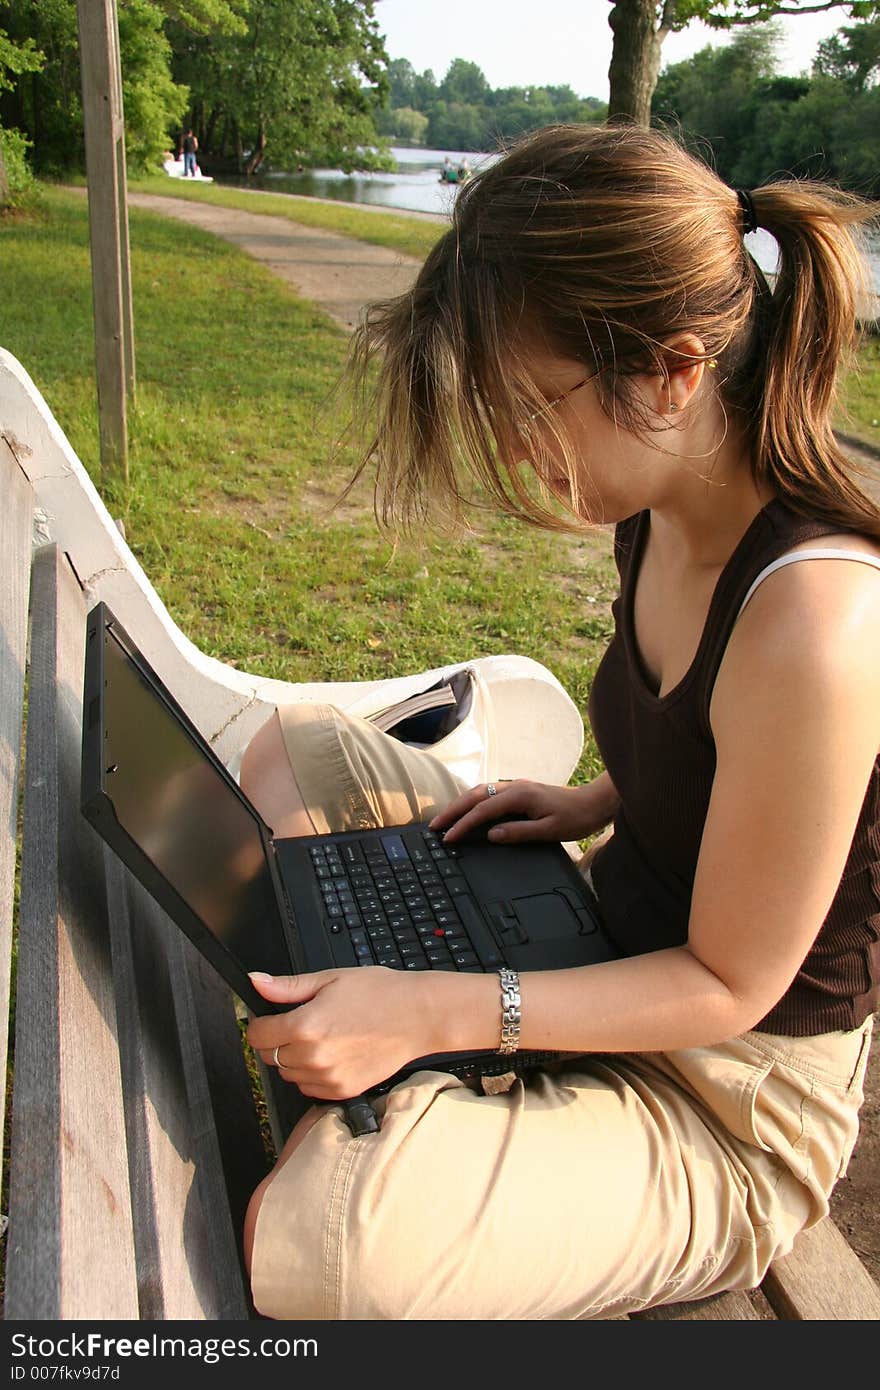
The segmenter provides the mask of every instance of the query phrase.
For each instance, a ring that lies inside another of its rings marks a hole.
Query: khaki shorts
[[[424,1070],[395,1088],[377,1106],[383,1117],[380,1133],[353,1139],[337,1105],[316,1105],[300,1123],[298,1145],[276,1167],[257,1219],[252,1272],[253,1297],[260,1313],[284,1319],[594,1319],[759,1283],[772,1259],[789,1250],[798,1231],[821,1220],[854,1146],[871,1033],[871,1019],[854,1032],[795,1038],[751,1032],[717,1046],[662,1053],[597,1056],[536,1074],[500,1095],[482,1095],[450,1075]],[[320,831],[424,818],[459,789],[437,761],[325,706],[280,712],[295,777]]]

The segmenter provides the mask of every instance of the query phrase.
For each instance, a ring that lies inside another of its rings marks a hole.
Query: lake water
[[[473,170],[495,161],[498,155],[466,151],[395,148],[391,151],[398,164],[398,171],[387,173],[362,173],[345,174],[338,170],[317,169],[294,173],[271,173],[255,178],[220,177],[214,181],[272,192],[288,193],[449,217],[458,187],[440,182],[440,172],[446,155],[456,167],[465,157]]]
[[[446,155],[456,167],[465,157],[474,171],[498,160],[499,155],[482,152],[394,147],[391,152],[399,166],[395,172],[345,174],[339,170],[317,169],[293,173],[271,173],[254,178],[218,177],[215,182],[269,192],[286,193],[449,217],[459,187],[440,182],[440,173]],[[770,234],[760,229],[748,238],[749,249],[765,272],[772,273],[776,265],[776,243]],[[875,235],[869,242],[869,260],[873,274],[875,292],[880,295],[880,237]]]

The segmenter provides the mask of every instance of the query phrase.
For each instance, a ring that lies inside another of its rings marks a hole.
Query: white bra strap
[[[797,561],[816,559],[840,559],[865,563],[880,569],[880,558],[862,552],[837,548],[817,548],[815,549],[795,551],[785,555],[768,565],[755,579],[747,592],[737,615],[737,621],[759,585],[771,574],[777,570]]]

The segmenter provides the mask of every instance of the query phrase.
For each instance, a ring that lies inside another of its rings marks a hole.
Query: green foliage
[[[23,130],[32,144],[35,169],[40,173],[61,174],[84,168],[83,118],[76,0],[16,0],[15,4],[0,5],[0,21],[17,44],[43,53],[42,66],[25,80],[18,80],[0,101],[0,120]],[[127,155],[134,168],[156,159],[166,144],[168,126],[178,120],[188,95],[173,84],[169,70],[170,50],[162,27],[166,17],[156,0],[120,0],[118,11]],[[214,5],[226,9],[225,0],[200,0],[202,9]]]
[[[34,189],[34,182],[27,158],[29,143],[24,135],[16,130],[6,130],[0,127],[0,208],[7,207],[15,208],[25,202]]]
[[[866,47],[845,42],[827,48],[813,77],[792,78],[776,76],[776,38],[772,26],[761,26],[739,32],[727,48],[705,48],[690,59],[667,68],[659,79],[653,105],[654,123],[679,126],[685,142],[705,155],[707,145],[719,175],[734,186],[751,186],[782,172],[832,180],[857,192],[874,195],[880,193],[880,166],[876,157],[880,142],[880,89],[866,85],[855,86],[851,71],[847,77],[827,75],[831,65],[846,69],[850,52],[864,53]]]
[[[191,88],[193,122],[199,133],[202,152],[222,157],[235,155],[253,171],[269,151],[277,167],[323,163],[344,169],[389,167],[389,160],[374,152],[377,136],[374,114],[388,97],[387,58],[374,18],[372,0],[249,0],[246,32],[208,41],[194,39],[179,26],[171,26],[175,77]]]
[[[868,18],[877,15],[880,10],[879,0],[807,0],[801,3],[796,0],[661,0],[656,6],[659,20],[672,31],[679,31],[696,18],[713,29],[724,30],[744,25],[765,24],[782,14],[791,15],[840,8],[857,18]]]
[[[491,88],[478,65],[455,58],[439,86],[430,70],[418,75],[408,61],[396,59],[389,64],[391,111],[380,114],[379,125],[384,134],[397,135],[438,149],[493,150],[527,132],[550,124],[589,122],[603,119],[608,107],[594,97],[581,98],[568,86]],[[421,111],[428,120],[421,136],[404,135],[404,131],[414,128],[410,117],[400,112]]]
[[[157,164],[189,110],[204,152],[226,129],[262,153],[269,141],[302,160],[328,161],[343,167],[382,167],[382,156],[357,152],[376,145],[375,110],[387,98],[386,56],[373,19],[373,0],[118,0],[119,32],[128,161],[135,170]],[[0,124],[21,129],[32,143],[36,170],[53,175],[84,169],[83,127],[76,0],[15,0],[0,7]]]
[[[4,30],[0,27],[0,90],[11,90],[14,85],[12,78],[27,72],[37,72],[42,68],[44,60],[43,55],[29,36],[21,42],[14,42]]]
[[[157,6],[148,0],[128,0],[119,11],[120,53],[125,56],[122,65],[123,105],[126,127],[126,153],[131,170],[146,169],[159,163],[167,144],[167,128],[182,119],[188,100],[188,89],[174,84],[170,71],[170,45],[162,29],[163,17]]]
[[[405,144],[422,145],[426,143],[429,120],[425,114],[408,106],[380,110],[376,113],[376,126],[379,134]]]
[[[814,66],[817,74],[846,82],[853,91],[860,93],[866,90],[870,82],[880,71],[880,19],[875,19],[858,25],[845,27],[820,44]]]

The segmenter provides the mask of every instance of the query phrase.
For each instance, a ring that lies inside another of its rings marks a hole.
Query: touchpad
[[[550,892],[511,899],[511,903],[518,923],[525,934],[527,940],[532,942],[552,940],[561,937],[569,937],[578,931],[578,922],[570,905],[560,893]]]

